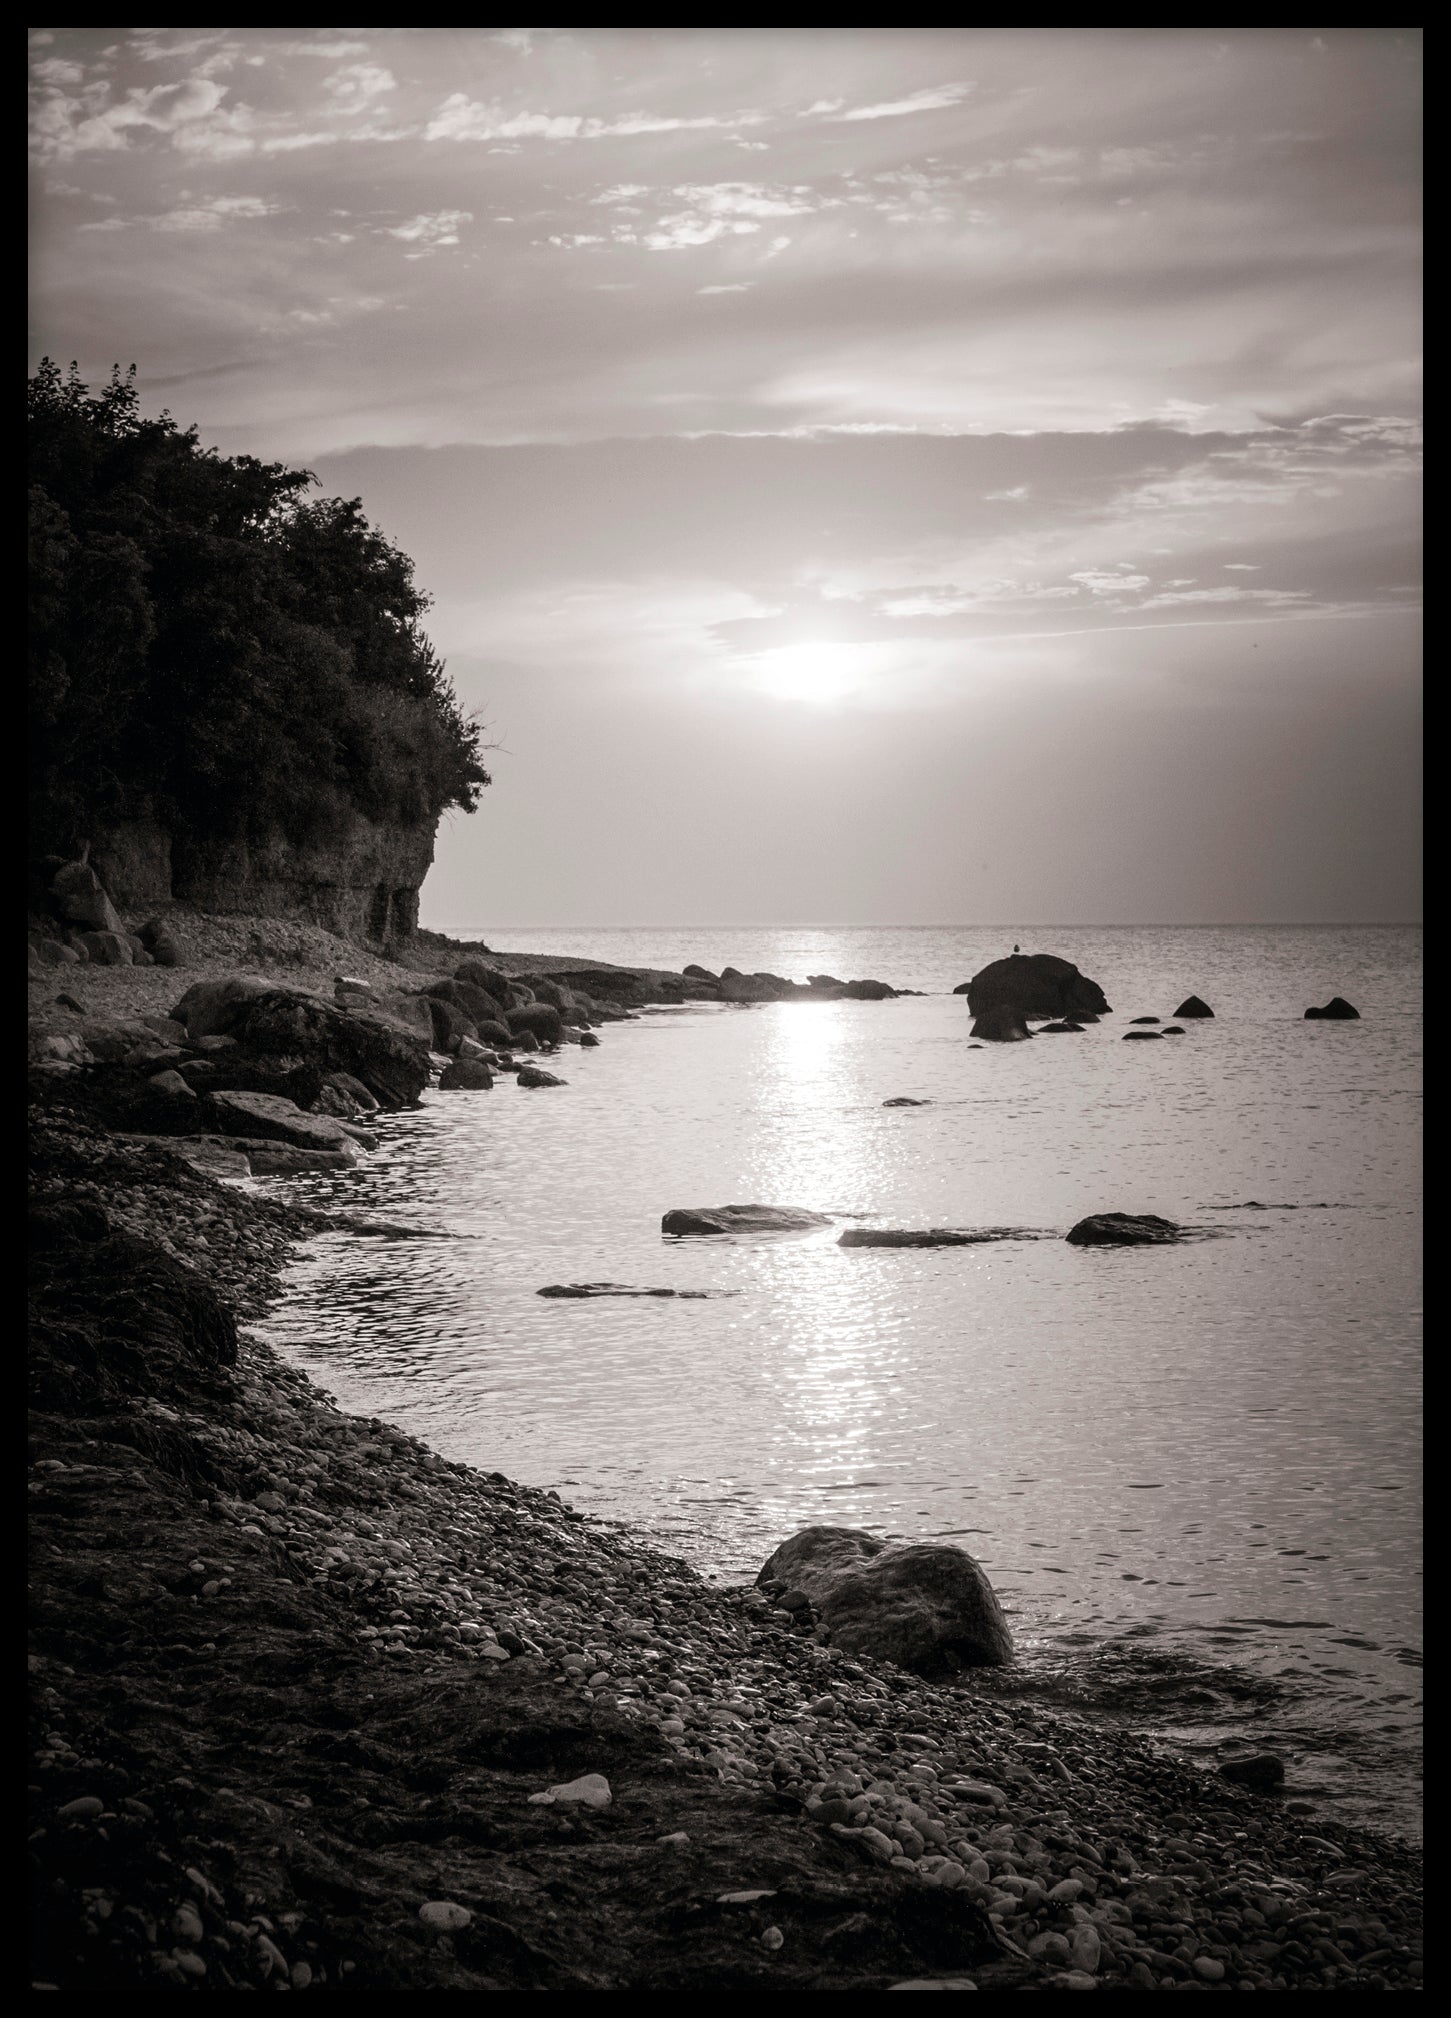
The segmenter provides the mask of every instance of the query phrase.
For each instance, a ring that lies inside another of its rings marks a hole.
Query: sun
[[[841,700],[860,683],[847,654],[839,645],[821,641],[804,641],[765,650],[756,655],[759,682],[764,692],[777,699],[827,707]]]

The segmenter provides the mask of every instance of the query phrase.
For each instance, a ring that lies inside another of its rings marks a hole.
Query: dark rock
[[[1122,1041],[1143,1041],[1158,1040],[1162,1033],[1158,1030],[1137,1029],[1124,1032]]]
[[[564,1086],[567,1081],[541,1068],[526,1066],[517,1072],[516,1079],[518,1086],[525,1089]]]
[[[1218,1769],[1221,1777],[1235,1784],[1244,1786],[1258,1792],[1272,1792],[1281,1789],[1285,1779],[1284,1761],[1272,1753],[1264,1752],[1235,1757],[1221,1762]]]
[[[313,997],[273,991],[258,997],[248,1005],[236,1032],[242,1042],[262,1054],[295,1056],[321,1072],[346,1071],[358,1079],[386,1109],[414,1104],[429,1080],[430,1070],[426,1047],[375,1016],[349,1013]]]
[[[84,1006],[68,993],[58,993],[55,998],[57,1005],[68,1009],[75,1013],[85,1014]],[[182,1032],[183,1038],[186,1033]]]
[[[370,1113],[378,1111],[380,1103],[360,1080],[346,1071],[337,1071],[327,1075],[323,1083],[334,1088],[348,1097],[359,1112]]]
[[[542,1048],[538,1039],[531,1030],[523,1029],[510,1033],[509,1042],[512,1048],[526,1052],[537,1052]]]
[[[471,1018],[452,1002],[429,996],[427,1000],[431,1019],[433,1048],[440,1053],[448,1054],[456,1052],[462,1039],[466,1037],[477,1037],[477,1027]]]
[[[673,1288],[640,1288],[608,1282],[593,1283],[553,1284],[541,1288],[535,1293],[542,1297],[558,1299],[583,1299],[605,1297],[650,1298],[691,1300],[705,1300],[713,1296],[736,1294],[732,1291],[718,1292],[680,1290]]]
[[[1305,1020],[1359,1020],[1360,1012],[1343,998],[1337,996],[1321,1007],[1311,1007],[1305,1013]]]
[[[875,1229],[856,1227],[841,1233],[837,1245],[848,1248],[935,1248],[974,1245],[1021,1237],[1012,1229]]]
[[[84,930],[116,935],[123,931],[122,923],[96,871],[85,860],[67,863],[57,871],[50,884],[50,899],[56,913],[68,923]]]
[[[207,1094],[207,1111],[221,1134],[281,1141],[306,1149],[344,1150],[350,1161],[356,1159],[355,1137],[338,1118],[322,1114],[305,1113],[290,1100],[274,1094],[227,1090]]]
[[[487,1044],[507,1047],[514,1039],[506,1023],[500,1019],[488,1019],[479,1023],[477,1027],[477,1036],[479,1041]]]
[[[808,986],[814,990],[825,989],[843,989],[848,985],[836,977],[824,974],[808,976]]]
[[[932,1104],[930,1100],[916,1098],[908,1096],[897,1096],[885,1100],[882,1104],[884,1108],[917,1107]]]
[[[54,966],[78,964],[83,956],[78,950],[56,939],[41,935],[29,941],[31,950],[43,965]]]
[[[1203,1000],[1195,995],[1190,995],[1173,1013],[1178,1018],[1213,1018],[1214,1012]]]
[[[134,965],[133,950],[125,936],[118,932],[102,930],[89,930],[78,935],[91,963],[106,965]]]
[[[1084,1026],[1078,1022],[1070,1020],[1059,1020],[1043,1024],[1039,1031],[1032,1034],[1054,1034],[1071,1033],[1082,1034]]]
[[[830,1634],[831,1644],[847,1653],[887,1661],[927,1676],[956,1671],[962,1667],[1007,1665],[1012,1659],[1011,1637],[999,1603],[982,1568],[966,1551],[943,1542],[885,1544],[865,1531],[813,1526],[794,1536],[775,1551],[758,1574],[757,1585],[783,1584],[783,1604],[801,1594]]]
[[[195,1091],[176,1070],[165,1069],[150,1076],[147,1083],[155,1091],[164,1095],[170,1095],[194,1102],[198,1097]]]
[[[443,1072],[439,1081],[440,1090],[487,1090],[493,1087],[493,1076],[488,1065],[481,1060],[469,1058],[460,1058],[451,1063]]]
[[[1009,1005],[991,1005],[975,1014],[970,1035],[992,1042],[1013,1042],[1028,1039],[1034,1035],[1028,1028],[1021,1011]]]
[[[955,992],[966,992],[969,1008],[975,1018],[989,1008],[1015,1008],[1021,1016],[1073,1017],[1079,1014],[1109,1014],[1109,1006],[1099,985],[1083,976],[1074,964],[1048,954],[1013,955],[990,964]]]
[[[487,1020],[501,1020],[505,1014],[503,1000],[471,982],[454,979],[432,983],[425,993],[431,1000],[447,1003],[458,1009],[473,1027]]]
[[[1170,1024],[1163,1027],[1160,1033],[1164,1037],[1182,1035],[1186,1033],[1179,1026]]]
[[[1143,1015],[1130,1019],[1134,1025],[1158,1025],[1162,1019],[1155,1015]]]
[[[508,978],[500,971],[480,960],[471,958],[462,962],[455,970],[455,977],[458,981],[470,984],[488,994],[501,1004],[507,1000],[509,985]]]
[[[882,981],[871,979],[849,981],[843,985],[842,992],[847,999],[854,1000],[872,1001],[896,998],[898,991]]]
[[[747,1203],[716,1208],[672,1209],[662,1217],[662,1233],[678,1235],[724,1235],[739,1232],[795,1231],[831,1225],[832,1221],[829,1215],[798,1208],[787,1208]]]
[[[562,1034],[562,1023],[559,1010],[551,1003],[535,1002],[524,1007],[508,1010],[504,1020],[516,1040],[522,1032],[528,1031],[542,1045],[560,1043]]]
[[[600,1039],[591,1032],[586,1031],[580,1034],[579,1041],[582,1047],[589,1048],[599,1047]]]
[[[1079,1245],[1127,1245],[1170,1244],[1180,1239],[1182,1230],[1175,1223],[1154,1215],[1133,1215],[1118,1213],[1107,1213],[1091,1216],[1077,1223],[1066,1236],[1067,1243]]]
[[[716,982],[720,977],[702,966],[693,963],[684,967],[683,974],[689,978],[711,982]]]
[[[575,1005],[573,994],[568,988],[546,976],[535,975],[530,981],[535,1001],[554,1008],[562,1015],[573,1010]]]
[[[269,1142],[248,1142],[247,1151],[250,1173],[255,1176],[289,1176],[325,1170],[341,1170],[351,1167],[357,1160],[356,1148],[348,1144],[333,1148],[304,1147],[294,1143]]]
[[[211,1036],[232,1034],[243,1017],[249,1004],[269,992],[274,985],[260,978],[239,976],[219,981],[203,981],[192,985],[170,1012],[171,1019],[181,1024],[192,1041]]]

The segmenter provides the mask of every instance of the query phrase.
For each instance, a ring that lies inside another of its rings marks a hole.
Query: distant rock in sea
[[[1198,995],[1191,995],[1172,1013],[1179,1018],[1213,1018],[1214,1012]]]
[[[1323,1006],[1308,1008],[1304,1013],[1304,1020],[1360,1020],[1360,1012],[1342,997],[1336,996]]]
[[[724,1235],[739,1232],[768,1232],[805,1230],[831,1225],[831,1216],[805,1209],[746,1204],[715,1208],[673,1209],[662,1217],[662,1233],[677,1235]]]
[[[1125,1246],[1173,1244],[1182,1237],[1182,1230],[1177,1224],[1159,1216],[1108,1213],[1091,1216],[1077,1223],[1065,1237],[1068,1244]]]

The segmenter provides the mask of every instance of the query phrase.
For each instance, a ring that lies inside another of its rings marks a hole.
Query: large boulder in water
[[[1171,1244],[1181,1239],[1181,1229],[1173,1222],[1159,1216],[1107,1213],[1091,1216],[1077,1223],[1065,1237],[1069,1244],[1123,1246],[1153,1244]]]
[[[1011,1636],[1001,1608],[983,1569],[966,1551],[944,1542],[886,1544],[865,1531],[817,1526],[799,1532],[774,1552],[757,1576],[757,1585],[777,1587],[784,1600],[804,1598],[830,1634],[831,1644],[850,1654],[883,1660],[925,1675],[956,1671],[962,1667],[1007,1665],[1012,1659]]]
[[[1070,1017],[1083,1014],[1102,1015],[1110,1011],[1102,989],[1067,961],[1049,954],[1013,955],[989,964],[962,987],[974,1018],[993,1008],[1013,1008],[1023,1017]]]
[[[1195,995],[1191,995],[1173,1012],[1176,1018],[1213,1018],[1214,1012],[1202,999]]]
[[[1312,1007],[1306,1010],[1304,1020],[1359,1020],[1359,1012],[1345,999],[1337,996],[1321,1007]]]

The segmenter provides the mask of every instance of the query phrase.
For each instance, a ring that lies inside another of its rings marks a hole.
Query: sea
[[[1211,1766],[1248,1746],[1277,1751],[1300,1809],[1415,1839],[1420,1831],[1420,930],[1409,927],[1042,928],[492,928],[464,919],[450,931],[501,950],[646,966],[880,979],[920,993],[889,1000],[653,1008],[554,1060],[568,1088],[426,1094],[419,1110],[380,1117],[380,1147],[351,1172],[289,1180],[295,1197],[448,1236],[413,1240],[326,1233],[300,1250],[262,1332],[348,1408],[397,1423],[447,1456],[536,1485],[647,1538],[721,1582],[749,1580],[782,1539],[817,1522],[961,1545],[983,1564],[1008,1613],[1020,1659],[995,1688],[1128,1726]],[[974,1048],[965,999],[952,990],[1015,944],[1067,957],[1104,989],[1114,1013],[1082,1031]],[[660,1231],[668,1209],[742,1202],[800,1206],[837,1216],[830,1228],[796,1235],[672,1239]],[[1163,1214],[1193,1235],[1169,1248],[1086,1249],[1063,1239],[1078,1218],[1104,1211]],[[1003,1230],[1006,1239],[938,1250],[841,1248],[839,1230],[856,1225]],[[1215,1011],[1172,1039],[1124,1044],[1131,1018],[1171,1013],[1192,992]],[[586,1282],[710,1292],[699,1298],[551,1300],[541,1288]],[[1359,1021],[1304,1021],[1304,1010],[1340,994],[1358,1007]]]

